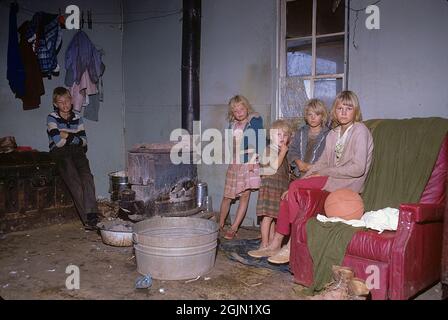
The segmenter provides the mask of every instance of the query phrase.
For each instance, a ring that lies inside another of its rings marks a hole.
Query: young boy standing
[[[85,227],[90,230],[96,229],[98,208],[97,206],[93,176],[90,169],[89,162],[86,156],[87,146],[87,140],[82,118],[79,114],[75,114],[72,110],[71,96],[69,90],[63,87],[56,87],[53,92],[53,103],[55,110],[47,116],[47,130],[50,152],[57,162],[58,169],[59,173],[67,186],[71,194],[78,213]]]

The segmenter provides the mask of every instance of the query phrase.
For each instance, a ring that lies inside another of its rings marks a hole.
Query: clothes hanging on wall
[[[8,44],[7,67],[7,77],[11,89],[16,95],[21,96],[25,96],[25,71],[23,63],[21,57],[19,47],[17,31],[17,21],[18,3],[11,3],[10,7],[9,22],[9,35]]]
[[[23,103],[23,110],[29,110],[34,109],[39,107],[41,103],[41,96],[45,94],[44,86],[39,63],[36,55],[33,50],[32,45],[26,40],[26,32],[29,26],[29,21],[25,21],[18,30],[20,37],[20,42],[19,44],[21,57],[22,59],[25,71],[25,94],[22,96],[17,95],[17,97],[21,99]]]
[[[10,7],[9,25],[8,56],[7,76],[10,86],[16,97],[22,99],[23,110],[31,110],[39,107],[41,102],[41,97],[45,92],[42,77],[48,77],[50,80],[53,75],[58,75],[60,67],[57,62],[57,56],[62,44],[62,32],[59,21],[58,15],[41,12],[35,13],[31,21],[25,21],[18,30],[17,27],[17,15],[19,8],[17,2],[13,2]],[[20,43],[18,40],[18,33],[20,33]]]
[[[96,49],[92,42],[84,31],[78,31],[74,36],[67,48],[65,58],[65,66],[67,70],[65,81],[65,84],[70,87],[75,82],[79,83],[84,72],[87,68],[91,80],[95,83],[97,83],[104,70],[102,66],[101,55],[100,51]]]
[[[88,107],[84,108],[83,118],[93,121],[99,121],[99,117],[100,99],[100,94],[96,94],[89,97],[89,103]]]
[[[62,44],[62,32],[57,14],[51,14],[43,12],[38,12],[34,14],[26,32],[26,36],[29,42],[32,43],[39,62],[42,74],[50,79],[52,75],[59,75],[60,68],[57,61],[57,54],[58,54]]]
[[[91,81],[88,70],[86,70],[83,74],[79,83],[74,83],[70,90],[72,98],[73,109],[78,112],[81,112],[82,107],[89,105],[89,95],[96,95],[98,92],[96,84]]]
[[[82,105],[86,107],[84,113],[85,117],[90,120],[98,121],[99,102],[103,101],[102,80],[102,76],[106,67],[102,62],[102,52],[96,48],[84,31],[78,31],[73,37],[67,48],[65,56],[65,66],[66,70],[65,85],[69,87],[72,94],[74,110],[81,111]],[[91,108],[93,110],[86,111]]]

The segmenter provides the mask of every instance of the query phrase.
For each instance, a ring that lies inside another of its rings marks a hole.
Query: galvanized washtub
[[[152,278],[162,280],[182,280],[195,278],[209,272],[213,267],[215,262],[218,232],[218,225],[214,222],[206,219],[185,217],[155,217],[150,219],[139,222],[134,225],[134,246],[137,263],[137,270],[140,274],[145,275],[150,274]]]

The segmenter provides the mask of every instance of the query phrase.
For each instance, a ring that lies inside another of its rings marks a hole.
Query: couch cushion
[[[373,260],[387,262],[389,261],[393,243],[395,236],[395,232],[391,231],[385,231],[380,234],[377,231],[369,230],[367,231],[360,231],[355,234],[352,239],[347,248],[346,253],[347,254]]]
[[[439,154],[430,178],[421,196],[420,203],[439,204],[443,203],[445,199],[446,178],[448,169],[448,135],[444,140],[441,147]]]
[[[385,231],[380,234],[376,231],[372,230],[366,231],[358,231],[353,237],[347,248],[346,253],[347,254],[360,257],[367,259],[385,262],[388,262],[390,256],[395,235],[395,231]],[[306,243],[306,224],[302,224],[300,229],[298,241],[302,243]]]

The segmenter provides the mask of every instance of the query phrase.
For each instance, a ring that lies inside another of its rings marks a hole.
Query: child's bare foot
[[[237,235],[237,231],[239,230],[232,229],[232,227],[230,228],[225,232],[224,239],[231,240],[233,240]]]

